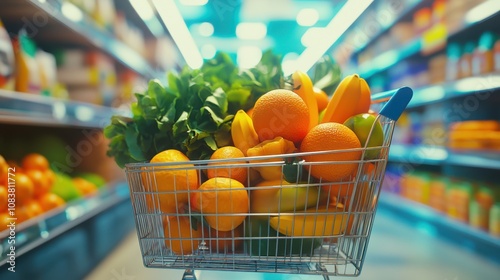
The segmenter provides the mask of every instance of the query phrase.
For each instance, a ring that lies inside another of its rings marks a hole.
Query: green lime
[[[371,136],[369,135],[372,127],[375,122],[376,118],[373,114],[363,113],[351,117],[347,119],[344,123],[344,125],[350,128],[357,136],[360,142],[362,147],[377,147],[383,145],[384,137],[384,133],[381,124],[377,121],[373,129]],[[380,149],[368,149],[365,153],[365,159],[374,159],[378,157],[380,153]],[[367,138],[370,136],[370,139]]]

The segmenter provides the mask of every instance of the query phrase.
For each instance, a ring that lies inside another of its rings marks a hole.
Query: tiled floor
[[[395,216],[383,209],[379,209],[372,233],[369,246],[362,273],[358,278],[337,277],[347,279],[370,280],[471,280],[488,280],[499,279],[500,271],[500,265],[471,252],[416,229],[407,224],[402,222]],[[141,280],[158,279],[171,280],[182,279],[183,271],[177,270],[152,269],[143,267],[137,238],[134,232],[92,272],[88,275],[87,280],[99,280],[103,279],[118,280]],[[227,279],[250,280],[320,280],[324,277],[311,276],[232,272],[226,272],[196,271],[197,280],[216,280]]]

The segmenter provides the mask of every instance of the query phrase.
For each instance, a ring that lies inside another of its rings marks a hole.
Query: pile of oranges
[[[0,155],[0,222],[1,230],[5,229],[4,225],[12,218],[16,218],[16,225],[65,204],[64,200],[56,194],[50,192],[55,180],[55,173],[50,168],[49,163],[44,156],[36,153],[32,153],[23,157],[19,164],[12,161],[7,161]]]

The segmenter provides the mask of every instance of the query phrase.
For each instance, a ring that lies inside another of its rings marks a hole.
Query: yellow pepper
[[[269,140],[264,141],[253,147],[247,150],[247,157],[264,156],[286,154],[292,153],[297,150],[293,142],[285,139],[282,137],[276,137],[275,139]],[[261,177],[265,180],[281,180],[283,175],[281,163],[275,165],[254,167],[260,173]],[[266,162],[273,162],[283,160],[278,157],[263,159],[251,160],[251,162],[259,163]]]

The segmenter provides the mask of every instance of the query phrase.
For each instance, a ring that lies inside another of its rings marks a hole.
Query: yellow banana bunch
[[[333,122],[342,123],[350,117],[362,113],[367,113],[371,103],[371,96],[369,87],[365,80],[361,78],[358,74],[353,74],[348,76],[347,76],[340,82],[328,104],[323,114],[321,121],[322,123],[329,122]]]
[[[233,142],[234,146],[241,150],[246,157],[247,153],[247,150],[252,147],[256,146],[259,142],[258,136],[254,129],[253,122],[250,116],[243,110],[239,110],[234,117],[231,127],[231,135]]]
[[[308,208],[318,204],[319,196],[319,189],[315,186],[298,186],[282,180],[274,180],[270,181],[265,181],[258,184],[250,190],[250,212],[255,213],[277,213],[293,211],[303,211]]]
[[[346,212],[342,212],[343,208],[336,209],[329,205],[329,208],[321,207],[318,209],[309,209],[301,213],[286,215],[275,216],[270,218],[270,225],[272,228],[285,235],[294,237],[313,236],[319,237],[321,236],[326,237],[345,233],[348,226],[348,220],[349,216]]]

